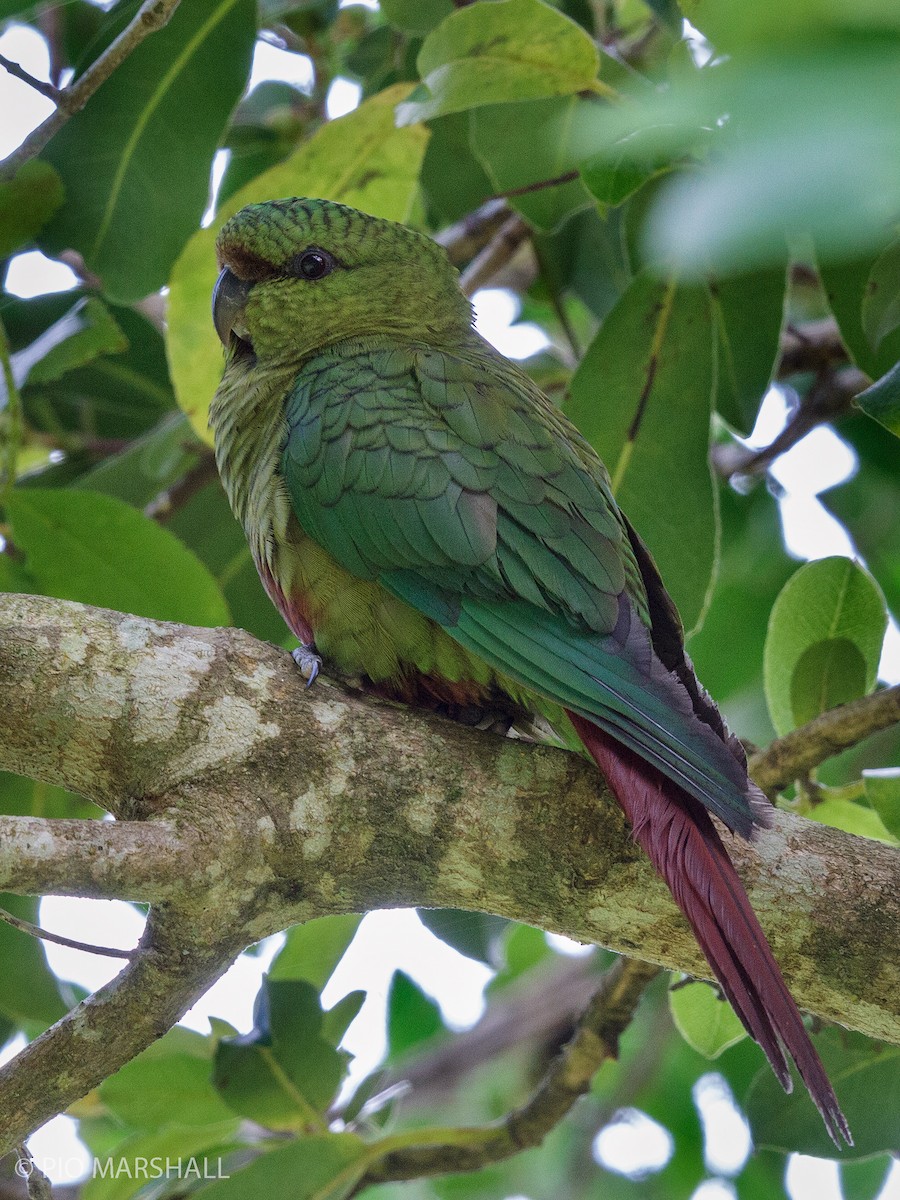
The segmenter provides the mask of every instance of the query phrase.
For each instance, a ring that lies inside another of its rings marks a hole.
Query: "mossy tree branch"
[[[0,596],[0,767],[81,792],[118,817],[117,824],[0,817],[0,885],[8,891],[113,896],[150,900],[154,909],[142,947],[113,983],[77,1009],[0,1071],[0,1154],[162,1034],[247,944],[299,921],[332,913],[414,904],[486,910],[700,976],[708,973],[690,932],[653,870],[631,841],[624,818],[592,766],[576,755],[485,734],[375,700],[323,680],[307,693],[289,656],[238,631],[186,628],[40,597]],[[900,940],[897,850],[782,813],[754,847],[728,842],[800,1006],[866,1033],[900,1042],[900,964],[884,950]],[[76,1053],[84,1029],[107,1048],[102,1057]]]

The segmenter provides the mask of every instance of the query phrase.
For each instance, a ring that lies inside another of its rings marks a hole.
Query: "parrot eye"
[[[294,259],[291,265],[291,273],[308,280],[317,280],[324,277],[332,271],[335,265],[333,258],[325,251],[316,248],[312,248],[303,252]]]

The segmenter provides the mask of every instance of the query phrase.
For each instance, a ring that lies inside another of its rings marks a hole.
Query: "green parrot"
[[[386,696],[439,708],[498,708],[544,716],[565,740],[576,738],[600,768],[643,846],[687,918],[724,992],[787,1091],[792,1084],[785,1051],[791,1055],[833,1139],[851,1141],[846,1119],[709,813],[746,838],[767,821],[768,803],[747,775],[745,755],[692,671],[678,615],[648,551],[614,501],[607,471],[589,444],[525,374],[473,331],[471,307],[443,250],[425,235],[326,200],[294,198],[248,206],[226,222],[217,241],[220,274],[213,299],[214,323],[226,350],[225,371],[209,412],[219,469],[233,512],[243,525],[262,581],[301,645],[294,656],[310,684],[323,657]]]

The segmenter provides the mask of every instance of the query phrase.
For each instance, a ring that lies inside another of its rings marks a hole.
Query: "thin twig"
[[[451,262],[456,266],[470,261],[486,246],[511,215],[511,209],[503,200],[489,200],[471,213],[467,214],[456,223],[435,235],[434,240],[445,248]]]
[[[602,978],[602,983],[587,1008],[573,1036],[553,1062],[531,1097],[496,1123],[482,1127],[435,1130],[415,1130],[390,1136],[377,1145],[382,1153],[359,1184],[354,1195],[370,1184],[475,1170],[541,1144],[549,1132],[559,1124],[581,1095],[588,1091],[593,1076],[605,1060],[617,1054],[618,1039],[632,1018],[641,994],[660,969],[643,962],[621,958]]]
[[[84,943],[52,932],[14,915],[0,906],[0,920],[28,935],[70,948],[94,954],[125,959],[129,959],[135,951],[130,951]]]
[[[900,685],[895,685],[826,712],[800,728],[771,743],[767,748],[752,757],[749,764],[750,773],[758,785],[771,796],[803,777],[825,760],[862,741],[874,733],[900,723]]]
[[[35,90],[55,103],[59,104],[61,92],[51,83],[37,79],[17,63],[0,54],[0,64],[9,74],[27,84]]]
[[[492,239],[470,264],[461,277],[460,286],[466,295],[472,295],[492,279],[503,267],[509,263],[530,233],[530,229],[521,216],[513,214],[502,226]]]
[[[180,0],[145,0],[135,17],[94,62],[73,84],[58,93],[56,110],[29,135],[21,145],[0,164],[0,179],[11,178],[23,163],[38,155],[51,138],[72,116],[83,108],[89,99],[146,37],[164,27],[178,6]]]

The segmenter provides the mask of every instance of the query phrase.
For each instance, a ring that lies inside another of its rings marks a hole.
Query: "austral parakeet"
[[[590,446],[527,376],[473,331],[471,307],[443,250],[426,236],[326,200],[290,199],[246,207],[224,225],[217,244],[221,272],[214,296],[214,322],[226,349],[226,367],[210,412],[218,465],[233,510],[242,523],[265,588],[302,644],[296,657],[310,682],[318,667],[317,651],[343,671],[360,675],[381,693],[418,704],[495,707],[498,701],[540,714],[578,738],[600,769],[686,917],[728,999],[789,1090],[788,1051],[834,1138],[851,1138],[834,1092],[709,813],[745,838],[766,821],[767,802],[747,776],[745,756],[696,678],[684,650],[681,622],[645,546],[615,503],[605,467]]]

